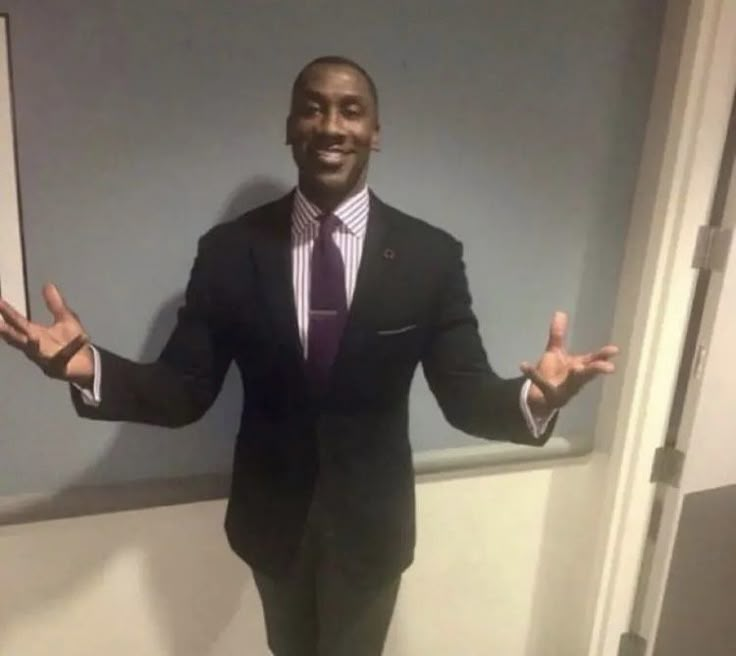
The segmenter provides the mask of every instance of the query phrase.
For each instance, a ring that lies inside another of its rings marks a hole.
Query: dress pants
[[[268,642],[274,656],[381,656],[399,588],[400,576],[387,580],[367,581],[358,577],[341,567],[340,554],[336,553],[329,522],[322,508],[317,491],[313,500],[299,553],[289,574],[282,578],[274,579],[254,569],[254,579],[262,601]]]

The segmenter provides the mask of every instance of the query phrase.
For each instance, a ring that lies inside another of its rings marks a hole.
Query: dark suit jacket
[[[231,360],[239,367],[244,389],[244,401],[234,457],[232,484],[225,525],[231,548],[252,566],[275,577],[286,571],[298,548],[317,479],[345,566],[372,577],[396,575],[412,562],[415,539],[414,479],[407,427],[409,388],[419,362],[449,424],[478,437],[542,445],[550,436],[535,441],[529,433],[518,405],[523,378],[502,380],[490,368],[479,336],[464,271],[461,245],[445,232],[390,207],[372,195],[367,233],[353,301],[328,390],[319,394],[307,381],[297,327],[291,276],[290,221],[292,194],[212,229],[201,240],[176,327],[157,362],[138,364],[102,349],[102,403],[97,409],[84,404],[75,390],[71,393],[79,415],[97,419],[133,421],[176,427],[198,420],[215,400]]]

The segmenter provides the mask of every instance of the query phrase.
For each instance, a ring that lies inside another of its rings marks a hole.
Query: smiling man
[[[202,238],[175,329],[158,360],[141,365],[89,343],[83,327],[52,284],[43,291],[54,321],[48,326],[29,322],[0,299],[0,335],[51,376],[71,382],[74,406],[83,417],[178,426],[197,420],[214,402],[231,361],[239,367],[244,388],[244,406],[235,451],[225,530],[233,550],[251,566],[263,605],[269,645],[276,656],[377,656],[382,650],[403,572],[412,562],[415,542],[414,480],[408,430],[408,396],[413,375],[419,363],[446,418],[453,426],[478,437],[542,446],[550,436],[555,412],[596,375],[613,371],[614,346],[580,356],[565,350],[566,316],[558,312],[552,320],[547,346],[536,365],[522,364],[523,377],[501,380],[489,366],[473,313],[459,243],[448,234],[383,203],[366,186],[369,158],[379,141],[378,98],[373,80],[358,64],[336,56],[310,62],[295,80],[285,135],[300,174],[295,192],[211,230]]]
[[[297,77],[292,90],[291,109],[287,122],[287,144],[291,145],[294,159],[299,171],[299,190],[324,212],[331,212],[343,201],[359,192],[365,187],[371,150],[377,150],[379,141],[378,100],[374,84],[368,76],[354,65],[346,64],[342,58],[323,58],[308,66]]]

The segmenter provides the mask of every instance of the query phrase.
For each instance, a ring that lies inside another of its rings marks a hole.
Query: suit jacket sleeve
[[[454,239],[438,295],[428,347],[422,361],[423,369],[431,390],[436,398],[447,421],[456,428],[477,437],[541,446],[549,439],[555,422],[551,421],[544,434],[536,438],[531,434],[520,408],[520,396],[525,377],[503,379],[496,374],[489,364],[478,330],[478,323],[473,311],[462,255],[462,245]]]
[[[102,374],[101,387],[101,403],[96,408],[85,404],[76,388],[70,385],[73,402],[78,415],[92,419],[130,421],[173,427],[184,425],[200,418],[212,404],[220,390],[231,359],[230,341],[224,331],[211,295],[212,265],[216,256],[205,235],[200,243],[187,288],[183,307],[179,310],[176,327],[158,359],[149,363],[137,363],[99,347]]]

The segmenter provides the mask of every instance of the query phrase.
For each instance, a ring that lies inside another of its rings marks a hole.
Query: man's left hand
[[[526,362],[520,364],[521,371],[533,382],[527,399],[531,412],[538,417],[547,416],[554,410],[563,406],[586,384],[601,374],[609,374],[614,372],[615,366],[610,360],[619,352],[615,345],[607,345],[597,351],[578,355],[569,353],[565,346],[568,318],[564,312],[555,312],[551,322],[547,346],[536,367]]]

